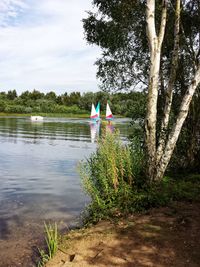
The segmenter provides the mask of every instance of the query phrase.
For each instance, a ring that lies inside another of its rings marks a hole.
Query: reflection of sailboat
[[[91,139],[91,143],[94,143],[96,139],[97,139],[99,135],[100,125],[99,123],[91,123],[90,126]]]
[[[110,121],[108,122],[110,123],[114,118],[109,105],[107,102],[106,111],[106,120]]]

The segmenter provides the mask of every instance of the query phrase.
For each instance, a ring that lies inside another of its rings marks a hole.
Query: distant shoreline
[[[29,114],[25,113],[0,113],[0,117],[10,116],[17,117],[26,117],[35,116],[52,117],[60,117],[67,118],[65,117],[80,118],[88,118],[89,116],[89,114],[79,114],[65,113],[67,114],[61,113],[33,113]]]
[[[90,114],[80,114],[64,113],[33,113],[29,114],[25,113],[4,113],[0,112],[0,117],[12,116],[15,117],[26,117],[35,116],[52,117],[69,118],[90,118]],[[115,115],[116,118],[126,118],[123,116],[119,115]],[[103,120],[105,117],[105,115],[102,115]]]

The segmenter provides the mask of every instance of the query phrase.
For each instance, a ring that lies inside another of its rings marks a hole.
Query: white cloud
[[[65,91],[78,90],[82,91],[91,90],[97,90],[97,84],[95,74],[96,70],[93,64],[99,54],[99,50],[94,47],[87,46],[85,40],[83,39],[82,18],[86,16],[85,10],[91,9],[90,0],[76,0],[72,1],[66,0],[31,0],[27,1],[17,0],[1,0],[0,9],[0,71],[0,90],[16,89],[20,92],[29,89],[36,88],[43,91],[54,90],[58,93]]]

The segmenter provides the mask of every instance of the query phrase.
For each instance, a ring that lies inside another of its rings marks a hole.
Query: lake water
[[[96,149],[96,143],[95,141],[101,130],[100,128],[90,124],[88,120],[84,119],[73,119],[45,118],[43,122],[31,122],[29,118],[0,117],[0,122],[0,266],[34,266],[30,261],[31,252],[36,244],[38,244],[42,234],[44,221],[56,221],[60,228],[67,228],[75,225],[77,217],[87,204],[89,200],[82,190],[79,176],[77,168],[79,161],[88,157]],[[115,128],[119,128],[122,139],[126,139],[129,132],[129,122],[125,119],[116,119]]]

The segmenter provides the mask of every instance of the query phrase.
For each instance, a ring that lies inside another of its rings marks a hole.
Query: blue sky
[[[96,68],[94,65],[95,60],[99,57],[100,51],[97,47],[87,45],[85,40],[81,21],[83,17],[87,17],[86,11],[92,9],[91,0],[0,0],[0,83],[0,91],[6,91],[12,89],[16,89],[18,93],[27,90],[37,89],[41,91],[46,92],[53,90],[58,94],[65,92],[78,91],[94,91],[98,90],[96,78]]]

